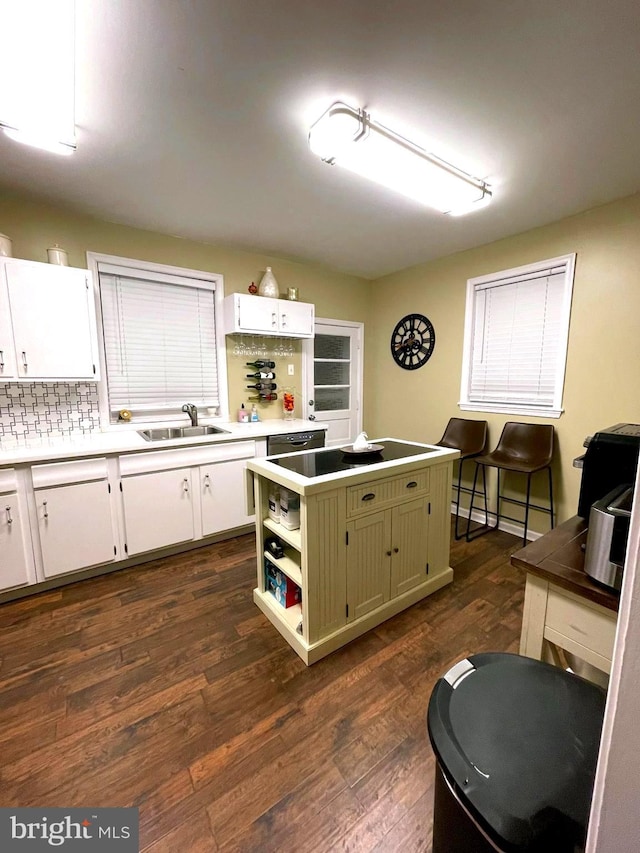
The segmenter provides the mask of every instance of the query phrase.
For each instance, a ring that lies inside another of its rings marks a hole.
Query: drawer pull
[[[10,525],[14,522],[13,521],[11,514],[11,508],[10,506],[6,506],[6,507],[7,524]]]
[[[417,481],[410,481],[410,482],[406,484],[406,488],[410,489],[413,488],[417,487],[418,484]]]
[[[363,501],[369,501],[374,499],[376,495],[374,494],[376,493],[368,493],[361,497],[362,502]]]

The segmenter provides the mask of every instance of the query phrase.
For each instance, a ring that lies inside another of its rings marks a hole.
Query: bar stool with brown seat
[[[467,541],[498,528],[501,518],[520,523],[523,519],[517,519],[501,513],[501,502],[513,503],[525,507],[523,543],[527,544],[527,537],[529,510],[533,509],[550,514],[552,529],[554,521],[551,462],[554,448],[554,427],[550,425],[506,422],[496,448],[488,454],[475,457],[476,467],[473,484],[466,535]],[[502,496],[500,489],[500,470],[510,471],[527,475],[526,501]],[[531,480],[532,474],[545,470],[548,470],[549,502],[548,507],[531,503],[530,496]],[[495,467],[497,471],[497,497],[496,522],[494,526],[489,526],[486,499],[486,467]],[[485,501],[485,525],[473,531],[469,531],[474,504],[477,479],[481,468],[482,472]]]
[[[466,460],[473,458],[485,451],[488,433],[488,426],[487,421],[458,418],[451,418],[446,426],[444,434],[436,445],[459,450],[460,454],[456,489],[455,536],[456,540],[463,538],[464,534],[458,532],[461,491],[471,494],[472,490],[461,485],[463,464]],[[484,494],[486,511],[486,485]]]

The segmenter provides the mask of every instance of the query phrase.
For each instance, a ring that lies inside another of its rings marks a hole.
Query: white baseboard
[[[520,524],[503,520],[501,520],[499,527],[500,530],[521,538],[523,537],[524,528],[524,524]],[[474,510],[472,517],[472,521],[484,524],[485,520],[485,515],[483,510]],[[541,537],[542,533],[529,529],[527,532],[527,541],[533,541]],[[496,518],[496,514],[489,511],[488,516],[490,525],[495,525]],[[464,518],[468,518],[469,513],[467,508],[460,507],[459,515]],[[451,503],[451,514],[455,516],[455,503]]]

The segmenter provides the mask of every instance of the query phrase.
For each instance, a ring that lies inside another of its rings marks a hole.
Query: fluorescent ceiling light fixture
[[[337,101],[314,123],[309,132],[310,149],[328,164],[341,166],[439,211],[453,215],[460,215],[487,205],[492,195],[489,187],[484,180],[472,176],[432,154],[373,120],[364,110],[354,108]]]
[[[0,0],[2,15],[2,48],[0,56],[0,125],[11,138],[50,151],[69,155],[76,148],[74,106],[75,82],[74,76],[75,56],[75,0]]]

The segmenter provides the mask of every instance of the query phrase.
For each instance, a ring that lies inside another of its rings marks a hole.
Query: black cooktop
[[[268,461],[307,477],[311,478],[364,467],[370,465],[393,460],[398,460],[437,451],[430,451],[426,448],[392,440],[381,441],[383,448],[380,452],[376,453],[358,455],[345,453],[338,448],[323,449],[312,452],[304,452],[289,454]]]

